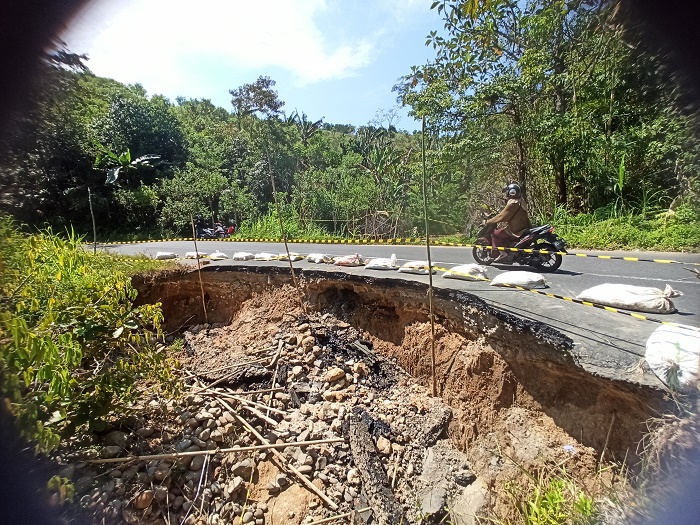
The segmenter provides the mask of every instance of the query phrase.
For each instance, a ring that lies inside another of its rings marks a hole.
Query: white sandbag
[[[470,264],[458,265],[446,271],[442,276],[444,278],[470,280],[487,280],[488,278],[487,274],[488,268],[482,265],[472,263]]]
[[[334,259],[334,264],[340,266],[361,266],[365,264],[364,260],[360,254],[356,253],[357,254],[352,255],[336,257]]]
[[[491,286],[518,286],[529,289],[534,288],[546,288],[547,284],[544,276],[538,273],[525,271],[506,271],[495,277],[490,283]]]
[[[312,253],[307,256],[307,261],[320,264],[321,263],[325,263],[329,264],[333,262],[333,258],[330,255],[318,253]]]
[[[282,261],[286,261],[290,259],[291,259],[292,262],[304,259],[304,257],[299,254],[295,252],[290,252],[288,257],[286,253],[282,253],[278,255],[278,260]]]
[[[366,269],[381,270],[394,270],[397,268],[396,261],[396,257],[393,253],[390,258],[373,258],[369,260],[365,266]]]
[[[700,332],[688,328],[662,325],[653,332],[646,342],[645,358],[650,367],[659,378],[670,388],[675,391],[689,392],[697,388],[698,373],[700,354]]]
[[[277,260],[279,255],[271,253],[267,252],[256,253],[254,259],[257,261],[268,261]]]
[[[428,261],[409,261],[401,266],[397,271],[404,273],[410,273],[424,275],[428,275]],[[432,274],[436,273],[436,271],[433,267]]]
[[[192,251],[190,252],[186,252],[185,257],[187,259],[191,259],[208,257],[206,252],[196,251]]]
[[[251,260],[255,257],[253,253],[247,252],[235,252],[232,257],[232,259],[238,261]]]
[[[215,253],[210,254],[209,258],[213,260],[222,260],[230,258],[224,253],[219,251],[213,252]]]
[[[160,251],[156,253],[155,258],[156,260],[160,260],[175,259],[179,256],[173,252],[162,252]]]
[[[605,283],[585,290],[578,295],[577,299],[603,305],[630,310],[653,313],[673,313],[677,311],[670,298],[683,295],[682,293],[674,290],[667,284],[663,291],[657,288],[610,283]]]

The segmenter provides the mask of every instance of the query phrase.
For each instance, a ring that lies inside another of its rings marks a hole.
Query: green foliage
[[[574,214],[561,207],[556,207],[552,215],[540,214],[534,220],[539,223],[550,223],[555,225],[557,234],[565,238],[570,248],[589,249],[637,249],[663,251],[697,251],[700,246],[700,224],[697,220],[697,212],[689,206],[681,206],[676,214],[660,213],[654,215],[642,214],[639,209],[630,209],[623,215],[613,206],[597,210],[592,214]]]
[[[57,495],[59,504],[73,501],[75,494],[75,488],[71,481],[67,478],[56,475],[50,478],[47,484],[47,487],[50,492]]]
[[[288,239],[311,239],[328,238],[329,236],[327,231],[319,225],[312,222],[301,220],[292,206],[282,204],[281,208],[282,210],[285,233]],[[243,222],[237,234],[243,237],[254,238],[281,238],[282,236],[278,214],[273,204],[270,211],[265,215],[256,220]],[[280,193],[280,199],[284,200],[285,195]]]
[[[506,482],[505,489],[518,513],[518,518],[513,521],[509,519],[503,520],[492,520],[496,523],[504,525],[592,525],[596,522],[596,507],[594,499],[585,490],[578,486],[572,477],[568,474],[564,468],[556,469],[545,468],[535,474],[524,471],[529,484],[525,487],[513,481]]]
[[[18,233],[8,218],[1,218],[0,223],[2,310],[0,314],[0,385],[23,436],[36,442],[37,450],[49,451],[57,447],[61,435],[72,432],[77,426],[99,423],[101,417],[121,411],[135,396],[134,381],[139,378],[160,379],[166,387],[172,367],[164,352],[154,347],[162,320],[160,305],[131,306],[136,294],[127,275],[140,268],[155,267],[154,263],[90,253],[82,248],[82,239],[72,234],[64,239],[48,231],[27,237]]]

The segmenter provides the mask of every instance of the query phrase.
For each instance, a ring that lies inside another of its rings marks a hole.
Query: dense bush
[[[156,350],[155,343],[161,332],[162,313],[159,304],[133,307],[132,302],[136,295],[128,275],[136,270],[154,268],[155,262],[91,253],[83,249],[80,238],[72,234],[64,238],[47,231],[30,236],[20,235],[9,218],[0,217],[0,289],[2,293],[0,317],[0,383],[5,409],[15,416],[21,435],[35,442],[38,450],[50,451],[58,445],[60,437],[83,425],[100,428],[102,416],[123,410],[136,396],[135,381],[140,378],[158,379],[167,388],[173,364],[162,351]]]

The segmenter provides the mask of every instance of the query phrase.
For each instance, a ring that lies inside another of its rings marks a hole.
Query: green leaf
[[[136,330],[138,327],[138,325],[136,321],[134,320],[129,320],[124,323],[124,327],[125,327],[131,330]]]

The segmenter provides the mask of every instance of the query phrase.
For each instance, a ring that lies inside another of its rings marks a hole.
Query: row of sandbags
[[[664,291],[657,288],[611,283],[605,283],[583,290],[575,299],[602,305],[629,310],[653,313],[674,313],[676,309],[671,299],[683,295],[666,284]],[[230,259],[240,261],[254,260],[259,261],[299,261],[305,259],[310,262],[350,267],[363,266],[367,269],[378,270],[395,270],[399,272],[428,275],[428,261],[409,261],[398,267],[395,254],[388,258],[365,258],[357,253],[344,256],[332,256],[320,253],[313,253],[305,256],[294,252],[278,254],[269,252],[262,252],[254,254],[250,252],[235,252]],[[546,288],[547,283],[543,275],[534,272],[522,271],[510,271],[501,273],[489,282],[493,286],[517,286],[525,288]],[[488,267],[476,264],[463,264],[446,270],[443,274],[444,278],[488,281]],[[200,252],[187,252],[184,258],[206,257],[213,260],[229,259],[226,254],[218,251],[211,254]],[[173,252],[158,252],[155,259],[167,259],[178,258]],[[429,271],[436,274],[436,266]]]

